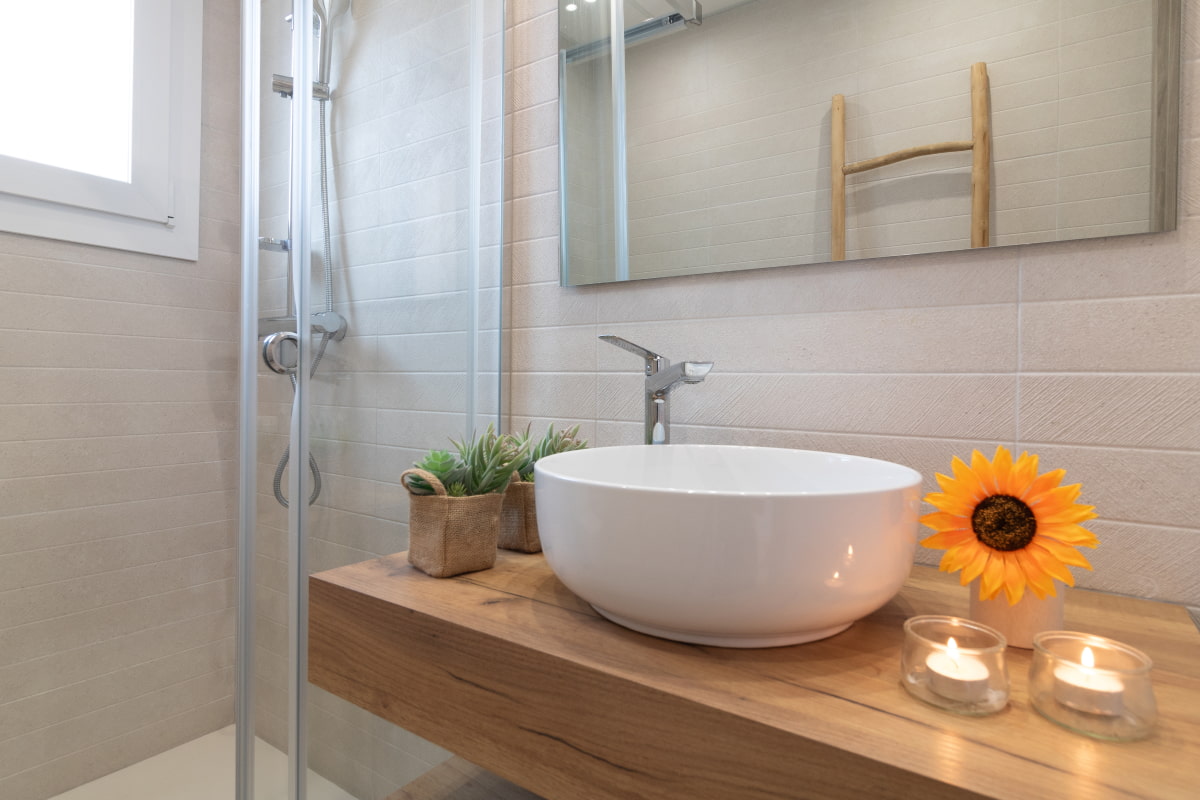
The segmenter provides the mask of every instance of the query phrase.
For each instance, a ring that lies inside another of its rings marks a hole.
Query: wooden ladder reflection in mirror
[[[846,176],[874,169],[920,156],[971,150],[973,155],[972,176],[971,248],[989,247],[990,241],[990,182],[991,160],[990,91],[986,62],[977,62],[971,68],[972,139],[968,141],[952,141],[911,147],[873,158],[846,164],[845,101],[842,94],[833,95],[831,115],[832,214],[831,227],[832,261],[846,260]]]

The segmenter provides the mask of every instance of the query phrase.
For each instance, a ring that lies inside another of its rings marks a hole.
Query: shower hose
[[[327,153],[327,101],[319,101],[319,173],[323,229],[324,289],[324,311],[333,312],[332,256],[331,247]],[[273,492],[278,503],[286,509],[290,506],[282,488],[283,476],[290,459],[290,444],[285,449],[277,465],[273,479]],[[313,490],[308,502],[312,506],[320,495],[322,488],[322,476],[316,459],[310,451],[308,460],[313,479]],[[315,375],[333,334],[325,331],[321,336],[310,369],[310,378]],[[297,388],[297,376],[292,372],[289,377],[294,393]]]

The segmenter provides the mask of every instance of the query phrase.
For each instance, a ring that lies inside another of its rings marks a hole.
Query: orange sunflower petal
[[[986,490],[981,486],[978,478],[966,463],[959,456],[954,456],[952,460],[952,469],[956,483],[955,490],[977,503],[986,496]]]
[[[1037,476],[1038,456],[1023,452],[1014,466],[1010,481],[1013,496],[1024,499],[1029,488]]]
[[[975,536],[971,531],[964,529],[942,530],[922,540],[921,546],[931,549],[947,549],[957,547],[975,540]]]
[[[1007,552],[1003,554],[1004,570],[1005,574],[1003,587],[1008,600],[1009,605],[1015,605],[1024,595],[1026,584],[1026,576],[1017,559],[1013,553]]]
[[[964,480],[939,473],[935,476],[940,487],[944,492],[961,496],[965,498],[974,498],[977,491],[979,491],[978,482],[968,471],[966,480]]]
[[[1035,541],[1025,548],[1025,552],[1034,559],[1046,574],[1070,586],[1074,586],[1075,582],[1072,574],[1066,567],[1055,555]]]
[[[1036,499],[1032,499],[1028,505],[1036,511],[1052,513],[1071,507],[1079,496],[1081,489],[1081,484],[1074,484],[1069,486],[1061,486],[1044,493]]]
[[[948,493],[931,493],[925,496],[925,501],[933,505],[941,511],[969,519],[974,512],[977,503],[965,498],[958,494]]]
[[[991,552],[990,548],[980,545],[970,549],[968,560],[963,565],[960,577],[960,585],[967,585],[980,576],[988,562]]]
[[[1041,495],[1058,486],[1066,472],[1062,469],[1057,469],[1041,475],[1035,478],[1021,498],[1031,506],[1037,503]]]
[[[1092,569],[1090,562],[1077,550],[1073,547],[1048,537],[1037,537],[1034,542],[1059,560],[1063,564],[1083,567],[1090,570]]]
[[[1094,533],[1077,524],[1059,524],[1043,525],[1039,524],[1037,530],[1038,535],[1050,537],[1066,544],[1094,548],[1098,546],[1098,539]]]
[[[998,446],[997,450],[992,462],[993,469],[996,481],[996,491],[1002,494],[1011,495],[1013,491],[1011,487],[1011,477],[1013,462],[1010,452],[1002,446]]]
[[[984,600],[993,599],[1003,586],[1005,574],[1003,561],[998,552],[990,551],[988,559],[981,573],[980,586],[980,598]]]
[[[969,527],[970,521],[962,516],[950,514],[945,512],[936,512],[920,516],[920,522],[924,525],[935,530],[950,530]]]
[[[995,472],[990,461],[977,450],[972,451],[971,466],[971,470],[977,477],[981,486],[987,495],[997,493]]]
[[[1094,511],[1094,506],[1074,505],[1060,511],[1043,516],[1035,512],[1039,525],[1046,525],[1069,524],[1077,523],[1096,518]]]
[[[979,545],[968,544],[948,549],[941,561],[939,567],[942,571],[953,572],[962,569],[970,560],[973,552]]]
[[[1039,598],[1043,599],[1047,596],[1054,596],[1056,592],[1053,577],[1044,570],[1034,556],[1026,548],[1013,552],[1024,573],[1029,587]]]

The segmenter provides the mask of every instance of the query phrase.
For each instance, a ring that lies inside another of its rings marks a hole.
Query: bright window
[[[0,0],[0,74],[10,76],[4,123],[0,124],[0,230],[194,259],[198,250],[200,43],[202,0],[57,0],[37,3],[26,0]]]

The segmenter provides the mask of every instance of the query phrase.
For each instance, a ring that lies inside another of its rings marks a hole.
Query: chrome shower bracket
[[[341,341],[345,336],[348,329],[348,323],[345,317],[334,311],[313,312],[311,319],[312,333],[323,336],[327,335],[334,341]],[[259,318],[258,334],[260,339],[280,331],[293,331],[295,327],[295,319],[290,316]]]

